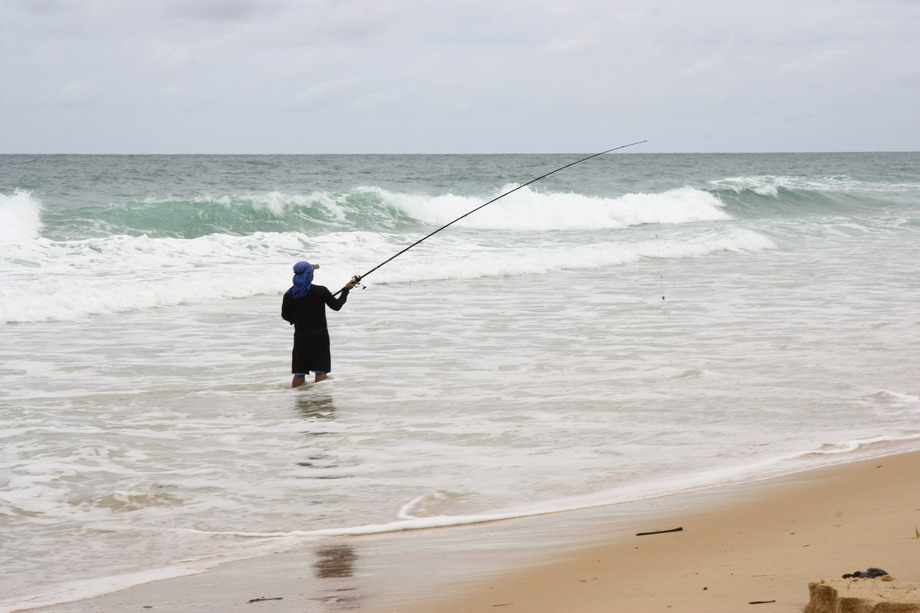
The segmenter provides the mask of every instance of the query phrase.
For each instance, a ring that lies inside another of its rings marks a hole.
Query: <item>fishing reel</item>
[[[361,283],[361,279],[362,279],[361,275],[354,275],[351,280],[352,284],[353,282],[356,288],[358,288],[362,289],[362,290],[367,288],[362,284]]]

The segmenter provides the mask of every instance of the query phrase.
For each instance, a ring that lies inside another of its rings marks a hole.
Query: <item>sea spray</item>
[[[39,236],[42,229],[41,213],[42,209],[40,201],[35,198],[31,192],[18,189],[10,195],[0,193],[0,243],[17,243],[34,239]]]

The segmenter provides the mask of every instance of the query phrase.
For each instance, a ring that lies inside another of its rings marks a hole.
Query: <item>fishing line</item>
[[[661,296],[661,300],[665,302],[666,296],[665,297],[664,279],[664,264],[659,268],[659,275]],[[656,233],[655,238],[660,241],[660,235]]]
[[[352,281],[357,285],[366,277],[380,268],[429,238],[468,216],[510,194],[549,176],[575,165],[605,154],[621,149],[648,142],[645,140],[619,146],[579,159],[533,179],[498,196],[473,209],[426,235],[418,240],[372,268],[363,274],[353,276]],[[334,295],[340,294],[342,289]]]

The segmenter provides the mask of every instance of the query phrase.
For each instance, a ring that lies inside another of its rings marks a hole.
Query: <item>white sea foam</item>
[[[8,280],[0,290],[0,323],[73,320],[134,310],[277,293],[289,287],[289,264],[312,252],[321,264],[325,254],[337,252],[334,263],[323,268],[323,279],[347,279],[352,275],[341,262],[381,261],[396,251],[401,237],[362,232],[329,234],[312,239],[298,233],[258,234],[240,237],[217,234],[191,239],[116,236],[78,241],[35,240],[13,246],[5,264]],[[387,267],[375,275],[374,282],[382,284],[546,273],[566,269],[587,269],[621,265],[644,258],[682,259],[720,252],[758,251],[776,247],[772,240],[749,230],[735,229],[722,234],[676,239],[659,239],[628,243],[612,239],[582,244],[543,242],[486,245],[463,238],[451,237],[440,241],[435,252],[402,259],[399,264]]]
[[[808,458],[814,456],[846,456],[846,459],[840,461],[851,461],[851,454],[858,451],[864,452],[864,457],[875,457],[890,453],[890,448],[898,449],[898,444],[909,442],[915,443],[919,438],[914,435],[909,436],[878,436],[867,438],[855,439],[834,443],[827,443],[816,449],[798,455],[788,459]]]
[[[904,405],[908,406],[913,405],[920,408],[920,396],[902,393],[886,390],[880,390],[868,396],[873,402],[883,406],[900,405]]]
[[[844,175],[814,176],[752,175],[750,176],[739,176],[710,181],[710,185],[720,189],[730,189],[738,193],[749,190],[761,195],[777,197],[780,189],[826,192],[889,193],[915,192],[920,189],[920,185],[913,183],[892,183],[863,181]]]
[[[775,248],[775,243],[767,237],[745,230],[735,230],[724,236],[706,236],[677,240],[657,239],[632,243],[620,243],[615,240],[578,245],[550,245],[530,248],[520,247],[510,250],[480,248],[472,252],[449,244],[442,246],[438,255],[421,258],[409,258],[381,272],[374,281],[381,284],[453,279],[467,279],[528,274],[543,274],[560,270],[595,269],[635,262],[643,258],[677,259],[701,256],[724,251],[738,252],[747,251],[751,252]]]
[[[281,235],[238,237],[211,235],[191,240],[118,236],[80,241],[54,241],[38,239],[12,246],[1,264],[7,280],[0,290],[0,322],[27,321],[72,320],[97,315],[220,298],[236,298],[269,292],[283,285],[283,268],[277,260],[277,250],[303,250],[305,238]],[[269,258],[278,264],[275,273],[253,275],[246,262],[259,257]]]
[[[524,187],[457,223],[467,228],[502,230],[522,230],[531,231],[619,229],[644,224],[678,224],[702,221],[717,221],[731,219],[722,209],[723,203],[714,196],[704,191],[689,187],[671,190],[656,194],[629,194],[616,198],[593,197],[572,193],[543,193]],[[390,193],[380,190],[382,197],[415,218],[433,225],[442,225],[485,203],[487,199],[449,195],[429,197]],[[518,186],[510,185],[503,188],[502,193]]]
[[[42,229],[41,213],[42,209],[41,202],[28,191],[18,189],[10,196],[0,193],[0,242],[9,243],[26,241],[36,238]]]

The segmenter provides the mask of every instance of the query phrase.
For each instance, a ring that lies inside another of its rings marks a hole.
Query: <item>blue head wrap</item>
[[[301,298],[307,294],[312,284],[314,273],[314,266],[308,262],[304,261],[299,261],[294,266],[293,286],[287,292],[291,293],[293,298]]]

